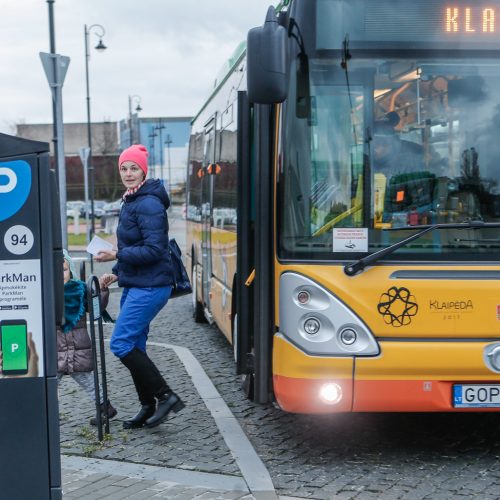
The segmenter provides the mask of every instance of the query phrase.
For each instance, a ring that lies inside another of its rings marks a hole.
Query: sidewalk
[[[250,494],[245,482],[237,478],[215,474],[211,474],[151,466],[76,457],[63,457],[62,463],[63,471],[63,486],[64,498],[97,499],[136,499],[161,498],[189,500],[194,498],[207,499],[250,499],[257,498]]]
[[[271,500],[290,498],[277,496],[269,474],[233,415],[198,361],[188,348],[159,342],[150,342],[150,354],[157,362],[166,355],[170,362],[157,363],[163,368],[167,365],[175,368],[175,373],[181,374],[180,366],[175,367],[175,357],[186,372],[188,383],[195,394],[190,395],[184,387],[181,393],[189,407],[183,412],[154,429],[120,430],[122,420],[131,409],[125,408],[119,394],[125,392],[130,396],[132,389],[125,373],[117,373],[116,363],[110,358],[109,381],[113,402],[119,410],[119,416],[111,421],[111,437],[101,444],[96,441],[93,429],[80,426],[86,419],[85,413],[72,400],[80,396],[79,391],[75,391],[67,377],[62,380],[60,390],[63,485],[64,498],[76,498],[92,500],[129,498],[210,499],[244,499]],[[71,414],[79,418],[80,422],[66,418],[66,409],[71,409]],[[177,377],[169,376],[179,384]],[[93,457],[81,456],[82,452]],[[75,442],[78,436],[82,443]]]
[[[193,322],[191,310],[191,296],[186,296],[171,301],[151,325],[148,352],[175,391],[179,393],[186,404],[186,408],[178,414],[171,415],[166,422],[153,429],[122,430],[122,421],[133,415],[138,409],[133,383],[127,371],[110,353],[106,345],[106,359],[109,397],[119,414],[110,423],[111,436],[102,443],[97,442],[95,429],[87,424],[95,409],[69,377],[63,377],[59,387],[59,394],[63,480],[63,497],[93,500],[112,499],[168,498],[173,499],[252,499],[265,500],[291,498],[277,496],[269,473],[230,409],[205,371],[219,372],[221,362],[216,349],[231,349],[219,332],[214,332],[219,345],[206,345],[208,325],[200,325]],[[173,216],[170,220],[170,236],[176,238],[182,249],[185,245],[185,221]],[[118,310],[119,293],[112,293],[108,312],[115,318]],[[96,265],[94,271],[97,276],[108,270],[109,263]],[[194,354],[193,345],[203,348],[197,351],[203,359],[203,366]],[[112,325],[104,325],[105,338],[110,338]]]

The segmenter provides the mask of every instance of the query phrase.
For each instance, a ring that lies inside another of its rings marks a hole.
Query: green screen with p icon
[[[25,320],[3,320],[0,327],[1,337],[2,363],[2,371],[4,375],[17,374],[26,374],[28,367],[27,338],[27,326]]]

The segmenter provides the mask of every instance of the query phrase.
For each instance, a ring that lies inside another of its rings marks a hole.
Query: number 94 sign
[[[21,225],[16,225],[9,228],[6,232],[4,238],[4,245],[9,252],[16,255],[22,255],[28,252],[32,248],[34,241],[34,235],[28,227]]]

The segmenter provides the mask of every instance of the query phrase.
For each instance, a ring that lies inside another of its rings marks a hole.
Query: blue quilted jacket
[[[173,284],[173,271],[168,246],[168,220],[166,211],[171,203],[164,187],[159,180],[149,179],[136,193],[129,195],[123,203],[120,213],[117,231],[118,248],[117,263],[113,268],[113,273],[118,276],[118,284],[122,287],[135,287],[139,288],[169,286]]]

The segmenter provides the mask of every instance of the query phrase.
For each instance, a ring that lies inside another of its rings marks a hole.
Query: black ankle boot
[[[128,420],[123,422],[123,428],[128,429],[141,428],[150,417],[155,413],[156,405],[152,404],[153,405],[143,405],[138,413],[132,418]]]
[[[152,416],[146,420],[144,425],[149,428],[154,427],[165,421],[170,411],[174,411],[176,413],[183,409],[185,405],[179,397],[173,392],[170,392],[158,397],[158,402],[156,410]]]
[[[107,418],[106,416],[104,412],[104,404],[102,403],[100,404],[101,418],[102,423],[106,423],[106,418],[110,419],[116,416],[117,415],[117,411],[111,404],[108,399],[107,406],[108,409],[107,414]],[[90,425],[95,426],[97,425],[97,416],[95,416],[90,419]]]
[[[169,388],[156,366],[146,353],[136,348],[135,348],[120,360],[129,370],[133,379],[141,406],[155,404],[155,395],[169,393]]]

